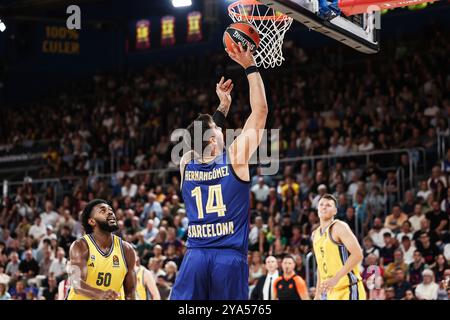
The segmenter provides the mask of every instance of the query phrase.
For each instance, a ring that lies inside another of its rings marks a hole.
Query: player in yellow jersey
[[[320,220],[320,226],[312,234],[314,254],[316,258],[318,270],[316,292],[315,300],[366,300],[366,295],[359,269],[359,265],[363,258],[362,250],[355,236],[349,226],[344,222],[334,219],[337,212],[337,201],[333,195],[325,194],[320,199],[318,205],[318,212]]]
[[[149,270],[140,264],[140,259],[136,251],[136,263],[135,267],[136,279],[136,300],[161,300],[160,294],[158,289],[156,285],[156,282]]]
[[[135,265],[135,252],[131,245],[112,233],[118,229],[118,224],[112,208],[104,200],[96,199],[87,204],[81,215],[82,223],[86,233],[83,237],[73,243],[70,249],[70,281],[71,285],[67,298],[69,300],[135,300],[136,277],[134,269]],[[123,296],[120,294],[123,285]]]

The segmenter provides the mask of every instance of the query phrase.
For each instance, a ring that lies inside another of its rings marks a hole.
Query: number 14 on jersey
[[[222,187],[219,183],[219,185],[213,185],[208,187],[208,194],[206,206],[206,213],[209,214],[213,213],[217,213],[219,217],[224,217],[226,210],[226,206],[223,201],[222,191]],[[204,217],[202,195],[200,186],[198,186],[191,191],[191,196],[196,198],[196,202],[198,214],[198,219],[203,219]]]

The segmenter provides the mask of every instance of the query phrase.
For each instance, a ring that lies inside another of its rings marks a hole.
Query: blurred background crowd
[[[258,165],[251,168],[252,178],[249,244],[250,292],[254,298],[258,282],[266,273],[265,258],[270,255],[276,257],[280,267],[283,254],[292,254],[296,261],[296,273],[306,280],[311,296],[314,296],[315,276],[314,260],[311,256],[311,233],[319,224],[316,208],[320,194],[331,193],[337,197],[339,204],[337,218],[347,222],[360,240],[364,253],[362,271],[369,298],[375,300],[398,300],[403,299],[448,300],[450,272],[450,151],[448,147],[450,108],[449,35],[432,28],[413,38],[404,38],[399,42],[383,44],[383,52],[376,56],[350,59],[342,48],[326,47],[308,51],[298,48],[287,42],[285,46],[286,64],[275,73],[263,72],[269,100],[269,129],[280,129],[280,138],[269,141],[270,152],[278,152],[281,160],[279,174],[272,176],[261,175]],[[87,202],[95,198],[109,200],[119,221],[118,235],[134,245],[142,264],[148,268],[155,279],[162,299],[167,299],[183,258],[188,221],[180,193],[180,179],[175,164],[170,162],[172,146],[170,135],[175,128],[185,128],[199,112],[213,113],[218,103],[213,88],[222,74],[232,77],[235,83],[232,106],[227,119],[227,128],[240,128],[250,109],[245,79],[223,53],[213,53],[206,65],[202,59],[184,58],[171,65],[152,67],[139,73],[98,74],[91,81],[68,88],[39,103],[7,109],[0,118],[0,155],[5,157],[22,153],[40,152],[40,156],[22,172],[0,172],[10,178],[27,175],[21,184],[10,185],[0,204],[0,299],[64,299],[68,286],[66,266],[71,243],[84,234],[78,215]]]

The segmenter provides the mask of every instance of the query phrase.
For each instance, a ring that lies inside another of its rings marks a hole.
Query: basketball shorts
[[[248,300],[248,276],[249,272],[247,260],[247,256],[238,251],[231,249],[193,248],[187,250],[174,285],[170,294],[170,300]]]
[[[364,286],[362,282],[363,281],[358,281],[358,282],[350,286],[338,289],[333,289],[329,292],[327,293],[325,299],[323,300],[366,300],[366,294]]]

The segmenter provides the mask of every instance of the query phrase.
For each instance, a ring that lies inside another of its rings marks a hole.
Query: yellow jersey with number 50
[[[106,253],[102,251],[91,234],[88,234],[82,237],[87,243],[89,250],[89,256],[87,262],[87,274],[86,283],[90,286],[104,291],[108,290],[112,290],[117,292],[123,294],[121,290],[127,271],[124,248],[123,249],[122,239],[115,235],[112,235],[113,239],[111,249]],[[91,298],[75,293],[75,290],[71,286],[66,300],[91,300]],[[121,296],[119,299],[123,300],[125,298]]]

